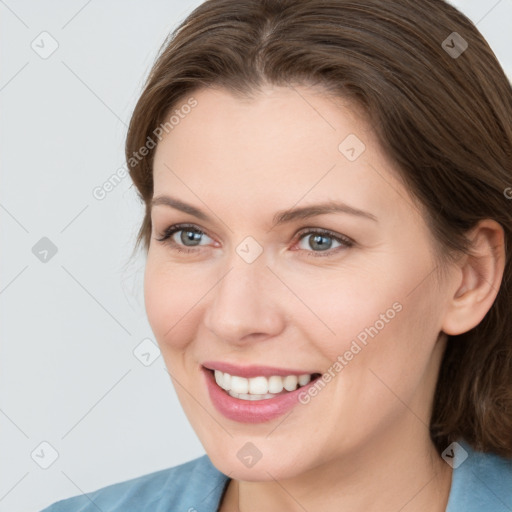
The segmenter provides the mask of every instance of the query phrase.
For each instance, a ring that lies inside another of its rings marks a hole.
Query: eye
[[[298,234],[298,239],[299,250],[306,251],[306,256],[331,256],[339,251],[353,246],[355,242],[346,236],[335,233],[325,229],[318,228],[312,229],[311,228]],[[164,230],[156,240],[163,243],[170,245],[173,250],[186,253],[192,253],[200,250],[199,247],[203,246],[215,241],[204,232],[194,225],[188,224],[176,224],[168,227]],[[204,240],[207,243],[201,244]]]
[[[193,225],[179,224],[168,226],[158,239],[158,241],[167,243],[180,252],[195,252],[195,247],[206,244],[200,244],[206,236],[210,241],[214,241],[202,231]]]
[[[317,256],[329,256],[340,251],[340,249],[351,247],[354,245],[354,241],[343,235],[336,234],[328,230],[317,228],[319,229],[310,229],[306,232],[302,232],[299,236],[299,249],[308,251],[308,255]]]

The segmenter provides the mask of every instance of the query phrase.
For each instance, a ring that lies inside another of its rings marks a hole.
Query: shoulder
[[[107,486],[89,493],[72,497],[55,503],[40,512],[96,512],[100,510],[104,512],[126,512],[146,510],[158,511],[179,510],[194,512],[203,512],[216,511],[228,477],[214,467],[207,455],[205,455],[180,465],[158,471],[129,480]]]
[[[445,512],[479,512],[483,510],[491,510],[495,512],[510,512],[512,508],[512,459],[504,458],[494,454],[475,451],[465,441],[458,441],[453,468],[452,484],[448,506]]]

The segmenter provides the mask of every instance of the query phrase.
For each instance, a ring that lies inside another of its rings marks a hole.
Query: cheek
[[[148,259],[144,279],[144,297],[146,311],[149,323],[160,347],[163,352],[171,350],[180,350],[187,345],[191,335],[195,311],[194,305],[196,305],[204,293],[203,288],[198,281],[191,281],[184,278],[182,269],[170,269],[164,264],[157,263],[154,259]]]
[[[376,299],[367,305],[367,310],[371,315],[360,316],[350,324],[352,329],[351,335],[343,339],[343,377],[338,384],[357,393],[359,406],[367,410],[380,410],[382,414],[401,410],[400,400],[409,404],[420,388],[429,388],[435,375],[432,363],[438,334],[439,310],[432,306],[436,296],[427,287],[410,294],[410,289],[401,293],[398,289],[383,300]]]
[[[338,356],[346,356],[351,375],[374,366],[392,375],[392,368],[398,369],[398,374],[420,368],[428,361],[437,334],[439,311],[431,305],[439,302],[428,279],[415,289],[416,285],[428,274],[429,263],[418,259],[415,268],[410,264],[392,262],[384,269],[377,269],[372,273],[362,273],[355,268],[316,286],[311,280],[294,283],[298,295],[304,298],[311,311],[295,312],[295,319],[303,325],[309,336],[332,364],[338,360]]]
[[[368,330],[375,334],[375,326],[378,332],[387,330],[400,314],[402,293],[397,279],[388,278],[390,272],[383,274],[364,272],[357,268],[343,269],[330,273],[327,278],[313,275],[305,276],[286,276],[300,302],[292,299],[293,305],[292,322],[301,325],[310,340],[314,341],[331,360],[335,360],[337,356],[349,349],[352,340],[358,337],[362,342],[369,337]]]

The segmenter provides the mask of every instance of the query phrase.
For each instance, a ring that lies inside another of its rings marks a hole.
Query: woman
[[[512,231],[512,88],[487,43],[468,19],[444,1],[316,0],[209,0],[196,9],[171,36],[155,63],[130,123],[125,156],[146,211],[137,241],[146,250],[145,299],[147,314],[181,403],[207,454],[191,462],[56,503],[45,511],[303,511],[503,511],[512,509],[512,344],[510,239]]]

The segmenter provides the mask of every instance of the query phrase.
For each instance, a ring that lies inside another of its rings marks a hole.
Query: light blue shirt
[[[59,501],[40,512],[217,512],[224,491],[230,479],[214,467],[206,454],[186,463],[102,488],[93,492]],[[454,464],[452,483],[446,512],[512,512],[512,459],[505,459],[492,454],[476,452],[462,440],[458,442],[469,455],[460,465]]]

